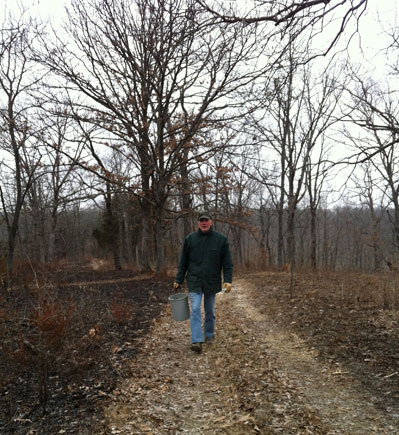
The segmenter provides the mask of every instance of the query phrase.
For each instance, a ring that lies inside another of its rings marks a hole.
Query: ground
[[[171,290],[169,278],[138,275],[129,271],[96,270],[75,267],[49,275],[24,278],[20,284],[0,294],[0,434],[53,434],[57,433],[96,434],[104,415],[104,405],[118,384],[119,380],[130,376],[129,362],[141,351],[139,343],[149,332],[155,319],[164,308]]]
[[[177,434],[399,434],[399,382],[398,315],[394,290],[397,276],[371,276],[355,274],[299,273],[295,277],[293,299],[289,293],[290,274],[284,272],[265,272],[243,275],[235,279],[232,293],[217,295],[217,327],[215,344],[204,346],[203,354],[198,355],[190,351],[189,321],[174,322],[167,300],[172,280],[123,276],[113,276],[105,282],[106,275],[96,274],[97,281],[76,281],[82,291],[96,291],[98,296],[108,294],[100,289],[126,289],[119,297],[119,301],[131,302],[136,308],[130,322],[103,322],[101,333],[93,332],[93,339],[101,334],[101,357],[70,390],[64,388],[63,393],[55,388],[44,416],[40,416],[32,404],[33,396],[28,404],[15,406],[13,415],[2,412],[9,422],[0,427],[2,433],[21,433],[138,434],[142,433]]]

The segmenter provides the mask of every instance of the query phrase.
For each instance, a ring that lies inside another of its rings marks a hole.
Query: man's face
[[[212,220],[204,218],[201,218],[198,222],[198,228],[204,233],[208,232],[209,231],[211,226],[212,226]]]

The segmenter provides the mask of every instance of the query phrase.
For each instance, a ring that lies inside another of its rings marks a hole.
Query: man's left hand
[[[230,292],[232,288],[232,284],[230,283],[225,283],[224,282],[223,287],[225,291],[225,293],[229,293]]]

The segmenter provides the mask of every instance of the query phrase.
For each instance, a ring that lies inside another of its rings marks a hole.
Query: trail
[[[248,434],[399,434],[397,423],[372,405],[372,399],[350,375],[336,365],[330,366],[320,362],[314,349],[309,349],[300,338],[278,327],[265,306],[257,306],[256,289],[246,280],[240,279],[235,281],[231,294],[218,294],[216,301],[217,326],[215,343],[210,346],[204,345],[203,353],[198,355],[190,351],[189,322],[174,322],[169,307],[154,323],[151,335],[142,338],[141,351],[131,362],[132,378],[122,380],[105,412],[110,433],[119,434]]]

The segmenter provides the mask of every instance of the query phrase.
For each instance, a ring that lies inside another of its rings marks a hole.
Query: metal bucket
[[[184,293],[175,293],[177,294],[170,295],[168,299],[171,307],[174,320],[179,321],[184,321],[190,318],[188,299],[188,295]]]

